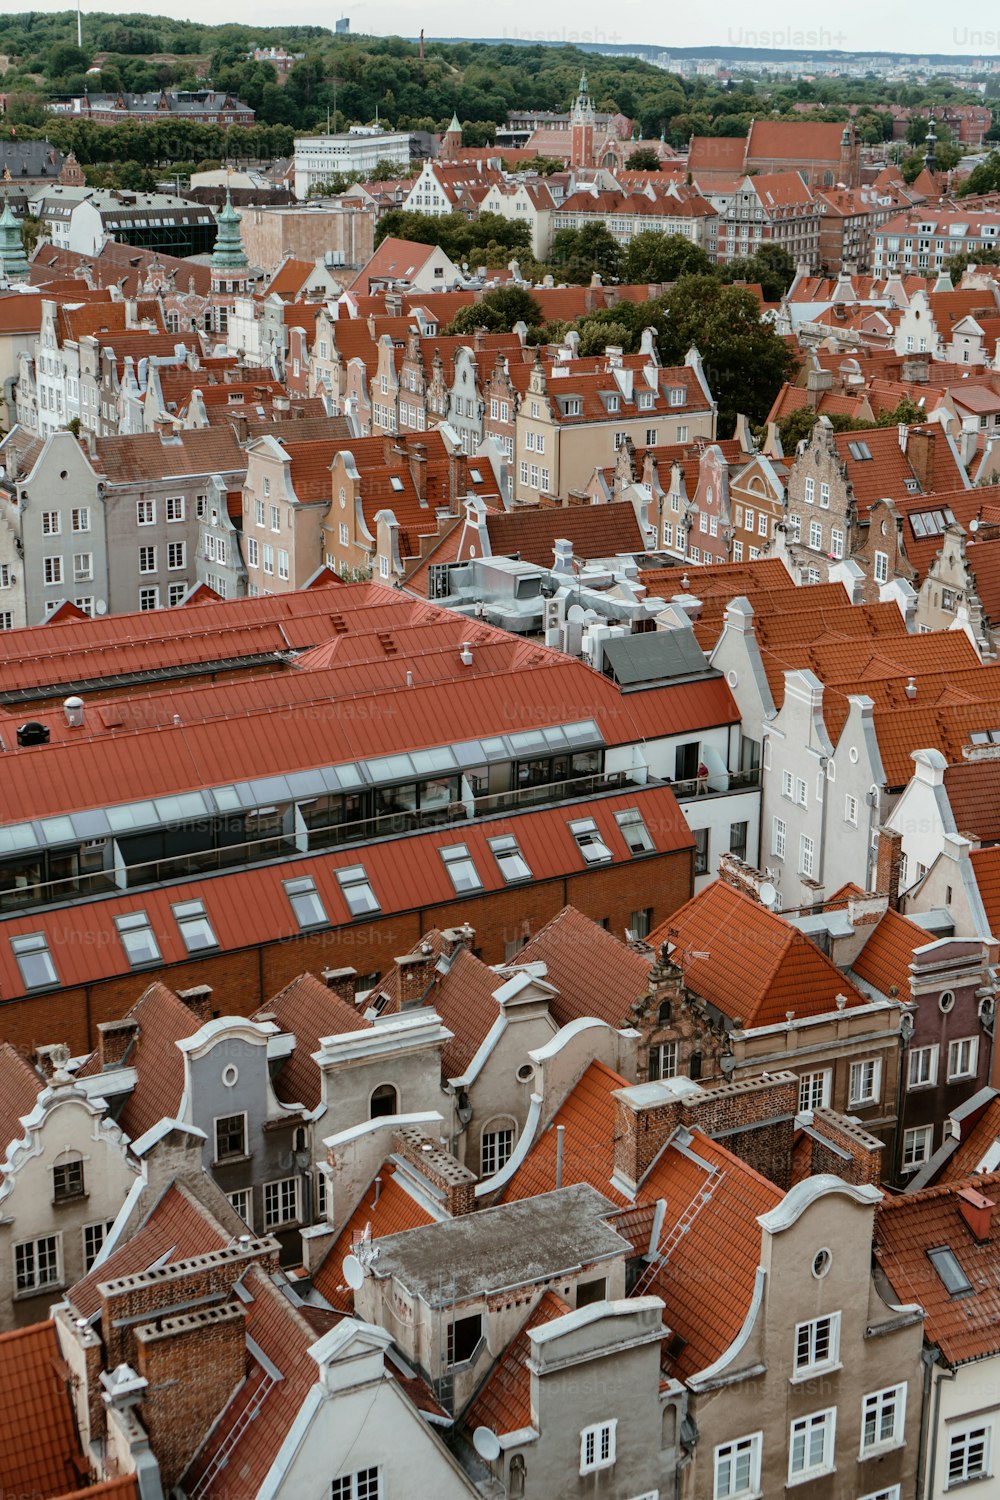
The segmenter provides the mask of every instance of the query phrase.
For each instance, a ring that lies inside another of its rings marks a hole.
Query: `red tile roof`
[[[964,761],[947,767],[944,774],[944,784],[958,831],[977,842],[985,844],[1000,843],[1000,760]]]
[[[282,1029],[296,1038],[295,1050],[282,1066],[275,1079],[275,1089],[280,1099],[289,1104],[298,1103],[315,1110],[321,1099],[320,1071],[312,1058],[322,1038],[354,1031],[369,1029],[369,1024],[356,1009],[346,1003],[315,976],[303,973],[275,996],[258,1014],[272,1017]]]
[[[790,922],[717,878],[651,934],[648,941],[655,948],[666,941],[683,969],[686,986],[746,1029],[783,1023],[789,1010],[799,1019],[835,1011],[837,996],[845,995],[849,1007],[868,1003],[864,995],[809,938]]]
[[[943,1179],[953,1183],[961,1181],[980,1171],[986,1156],[1000,1146],[1000,1094],[988,1102],[954,1153],[946,1163],[942,1175]]]
[[[590,1183],[614,1203],[625,1206],[628,1200],[610,1181],[614,1166],[614,1090],[628,1086],[626,1080],[598,1060],[589,1064],[501,1194],[498,1202],[511,1202],[552,1191],[556,1184],[557,1127],[564,1126],[562,1184],[567,1187],[582,1182]]]
[[[527,1363],[531,1348],[529,1332],[571,1311],[570,1305],[554,1292],[546,1290],[535,1305],[520,1331],[505,1349],[464,1414],[463,1423],[470,1431],[479,1426],[486,1426],[498,1435],[516,1432],[532,1425],[530,1394],[531,1378]]]
[[[0,1492],[5,1496],[29,1496],[44,1500],[77,1492],[85,1483],[90,1471],[75,1428],[70,1380],[60,1352],[54,1322],[46,1321],[0,1335],[0,1386],[4,1394],[0,1407]]]
[[[132,484],[184,475],[206,475],[218,472],[245,473],[247,459],[230,426],[185,430],[166,439],[156,432],[97,439],[94,465],[112,484]]]
[[[1000,1173],[993,1173],[882,1200],[876,1211],[875,1257],[888,1279],[899,1302],[920,1304],[925,1310],[925,1337],[939,1348],[950,1367],[1000,1352],[1000,1288],[997,1283],[996,1268],[1000,1244]],[[926,1252],[938,1248],[949,1248],[971,1286],[969,1292],[951,1295]],[[961,1194],[971,1192],[989,1200],[989,1239],[979,1243],[960,1212]]]
[[[926,946],[932,939],[928,932],[896,911],[889,908],[871,931],[859,956],[851,965],[852,972],[863,983],[870,984],[883,994],[890,994],[894,986],[900,1000],[905,1003],[911,999],[909,971],[915,949]]]
[[[566,906],[521,949],[515,961],[518,965],[542,962],[546,965],[545,980],[559,991],[550,1004],[550,1012],[560,1027],[581,1016],[594,1016],[617,1028],[630,1023],[629,1008],[648,988],[650,961],[648,956],[634,951],[617,937],[571,906]]]
[[[387,1164],[383,1164],[379,1174],[380,1181],[377,1191],[374,1182],[369,1187],[313,1277],[313,1286],[336,1310],[354,1315],[354,1296],[343,1275],[343,1262],[367,1229],[372,1240],[427,1225],[434,1221],[430,1213],[413,1198]]]
[[[31,1113],[35,1106],[43,1085],[41,1078],[18,1051],[8,1043],[0,1043],[0,1164],[5,1159],[8,1144],[23,1137],[22,1117]]]
[[[519,556],[521,560],[544,566],[552,566],[554,542],[559,538],[572,542],[574,556],[583,559],[598,559],[645,552],[647,545],[630,501],[619,501],[604,505],[589,505],[490,512],[485,519],[493,556]]]
[[[137,1082],[122,1108],[118,1123],[130,1138],[134,1141],[163,1119],[177,1117],[184,1086],[184,1057],[176,1043],[196,1032],[200,1023],[193,1011],[168,987],[157,981],[150,985],[127,1014],[140,1025],[137,1039],[124,1058],[124,1063],[137,1071]],[[80,1070],[83,1077],[100,1074],[99,1056],[95,1051]]]

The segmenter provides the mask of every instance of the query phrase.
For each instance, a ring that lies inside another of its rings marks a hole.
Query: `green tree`
[[[627,170],[656,172],[660,169],[660,159],[655,149],[648,147],[641,147],[632,151],[626,160],[625,166]]]
[[[48,51],[45,70],[48,78],[62,78],[73,73],[85,72],[90,65],[90,56],[76,46],[66,43],[55,43]]]
[[[584,322],[579,329],[580,336],[578,348],[579,355],[585,357],[603,354],[607,346],[620,347],[626,352],[633,352],[634,340],[633,330],[623,322],[609,321],[605,322],[592,319]]]
[[[953,285],[957,287],[966,269],[971,265],[1000,265],[1000,249],[993,246],[970,254],[964,251],[958,253],[945,262],[945,267],[952,280]]]
[[[795,355],[770,325],[761,322],[758,300],[745,289],[723,284],[711,276],[684,276],[657,302],[644,307],[649,321],[657,327],[659,352],[664,365],[681,364],[690,348],[698,349],[712,394],[718,406],[719,435],[731,436],[738,413],[745,413],[752,423],[763,423],[781,385],[791,377],[798,364]]]
[[[447,335],[470,335],[480,328],[499,333],[510,332],[518,322],[523,322],[529,329],[541,327],[543,320],[541,307],[535,298],[524,288],[515,285],[489,290],[481,300],[460,309],[446,331]]]
[[[25,252],[28,256],[32,255],[39,240],[48,237],[49,231],[48,226],[39,217],[25,213],[20,220],[20,227],[22,242]]]
[[[621,247],[604,224],[595,222],[578,229],[561,229],[554,234],[550,254],[550,261],[559,271],[560,276],[567,281],[578,284],[589,283],[596,271],[604,281],[614,281],[618,276],[621,260]]]
[[[705,251],[682,235],[665,233],[651,230],[639,233],[628,243],[621,260],[621,276],[627,284],[671,282],[686,274],[710,274],[713,264]]]

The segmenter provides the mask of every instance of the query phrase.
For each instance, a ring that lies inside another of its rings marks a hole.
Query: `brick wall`
[[[130,972],[87,986],[65,987],[50,994],[0,1002],[0,1032],[12,1045],[26,1051],[54,1042],[65,1042],[75,1056],[96,1046],[98,1024],[122,1018],[146,986],[157,978],[174,990],[210,985],[214,1013],[250,1015],[301,973],[351,966],[361,975],[388,972],[396,957],[411,950],[427,930],[472,924],[478,949],[485,963],[503,962],[508,941],[522,941],[543,926],[568,903],[595,920],[606,919],[611,931],[621,935],[635,910],[652,906],[654,927],[685,903],[693,893],[693,852],[684,849],[605,869],[595,869],[401,913],[176,964],[145,972],[140,983]]]
[[[829,1109],[819,1109],[814,1112],[814,1128],[825,1140],[819,1141],[814,1138],[812,1144],[812,1175],[829,1172],[852,1184],[879,1186],[881,1180],[883,1142]],[[850,1160],[845,1160],[845,1151]]]
[[[230,1302],[221,1307],[203,1308],[135,1329],[136,1370],[149,1384],[139,1412],[158,1461],[162,1486],[166,1494],[177,1484],[209,1430],[243,1380],[246,1371],[245,1312],[242,1304]]]
[[[471,1212],[475,1206],[475,1175],[448,1153],[442,1150],[417,1127],[406,1127],[394,1136],[395,1151],[414,1166],[418,1173],[443,1194],[448,1211],[453,1218]]]

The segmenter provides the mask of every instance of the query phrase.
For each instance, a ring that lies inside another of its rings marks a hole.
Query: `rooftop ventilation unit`
[[[46,744],[50,741],[50,731],[47,726],[37,721],[28,721],[19,726],[16,732],[18,745],[24,747]]]

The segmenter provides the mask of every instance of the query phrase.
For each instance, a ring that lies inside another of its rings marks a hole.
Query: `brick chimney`
[[[430,943],[421,944],[415,952],[394,959],[397,971],[400,1011],[423,1005],[434,980],[434,972],[438,957]]]
[[[148,1382],[140,1414],[159,1465],[163,1492],[170,1493],[181,1478],[198,1448],[246,1375],[245,1309],[240,1302],[230,1302],[215,1308],[201,1308],[138,1327],[135,1332],[137,1374]]]
[[[407,452],[412,480],[420,503],[425,504],[427,500],[427,454],[426,445],[422,443],[407,444]]]
[[[453,504],[463,498],[468,490],[468,456],[461,451],[450,454],[449,459],[449,499]]]
[[[128,1018],[116,1021],[99,1023],[97,1028],[98,1034],[98,1054],[100,1065],[102,1071],[119,1066],[133,1043],[138,1037],[140,1029],[138,1021]]]
[[[212,986],[207,985],[199,985],[186,989],[177,991],[177,995],[189,1009],[201,1025],[211,1019],[214,1014],[211,1003],[213,992]]]
[[[933,476],[935,444],[937,440],[937,429],[934,424],[923,428],[910,428],[906,452],[906,456],[925,494],[930,493],[934,490]]]
[[[342,1000],[353,1007],[355,1003],[356,991],[357,971],[351,966],[337,969],[328,968],[321,971],[321,979],[326,986]]]
[[[232,413],[231,421],[236,433],[237,442],[242,445],[249,441],[249,415],[245,410]]]
[[[902,856],[902,834],[884,825],[879,828],[878,834],[876,890],[879,894],[888,898],[889,908],[897,912],[900,907],[900,887]]]
[[[456,1217],[472,1212],[475,1206],[475,1175],[453,1156],[443,1150],[417,1127],[407,1127],[394,1134],[395,1150],[431,1188],[433,1196],[443,1198],[449,1214]]]
[[[471,952],[475,943],[475,931],[468,923],[462,926],[445,929],[441,932],[442,942],[442,949],[445,956],[451,958],[460,947],[467,947]]]
[[[987,1198],[972,1187],[967,1187],[956,1193],[956,1202],[962,1218],[977,1241],[981,1243],[989,1242],[991,1235],[991,1214],[996,1202]]]

